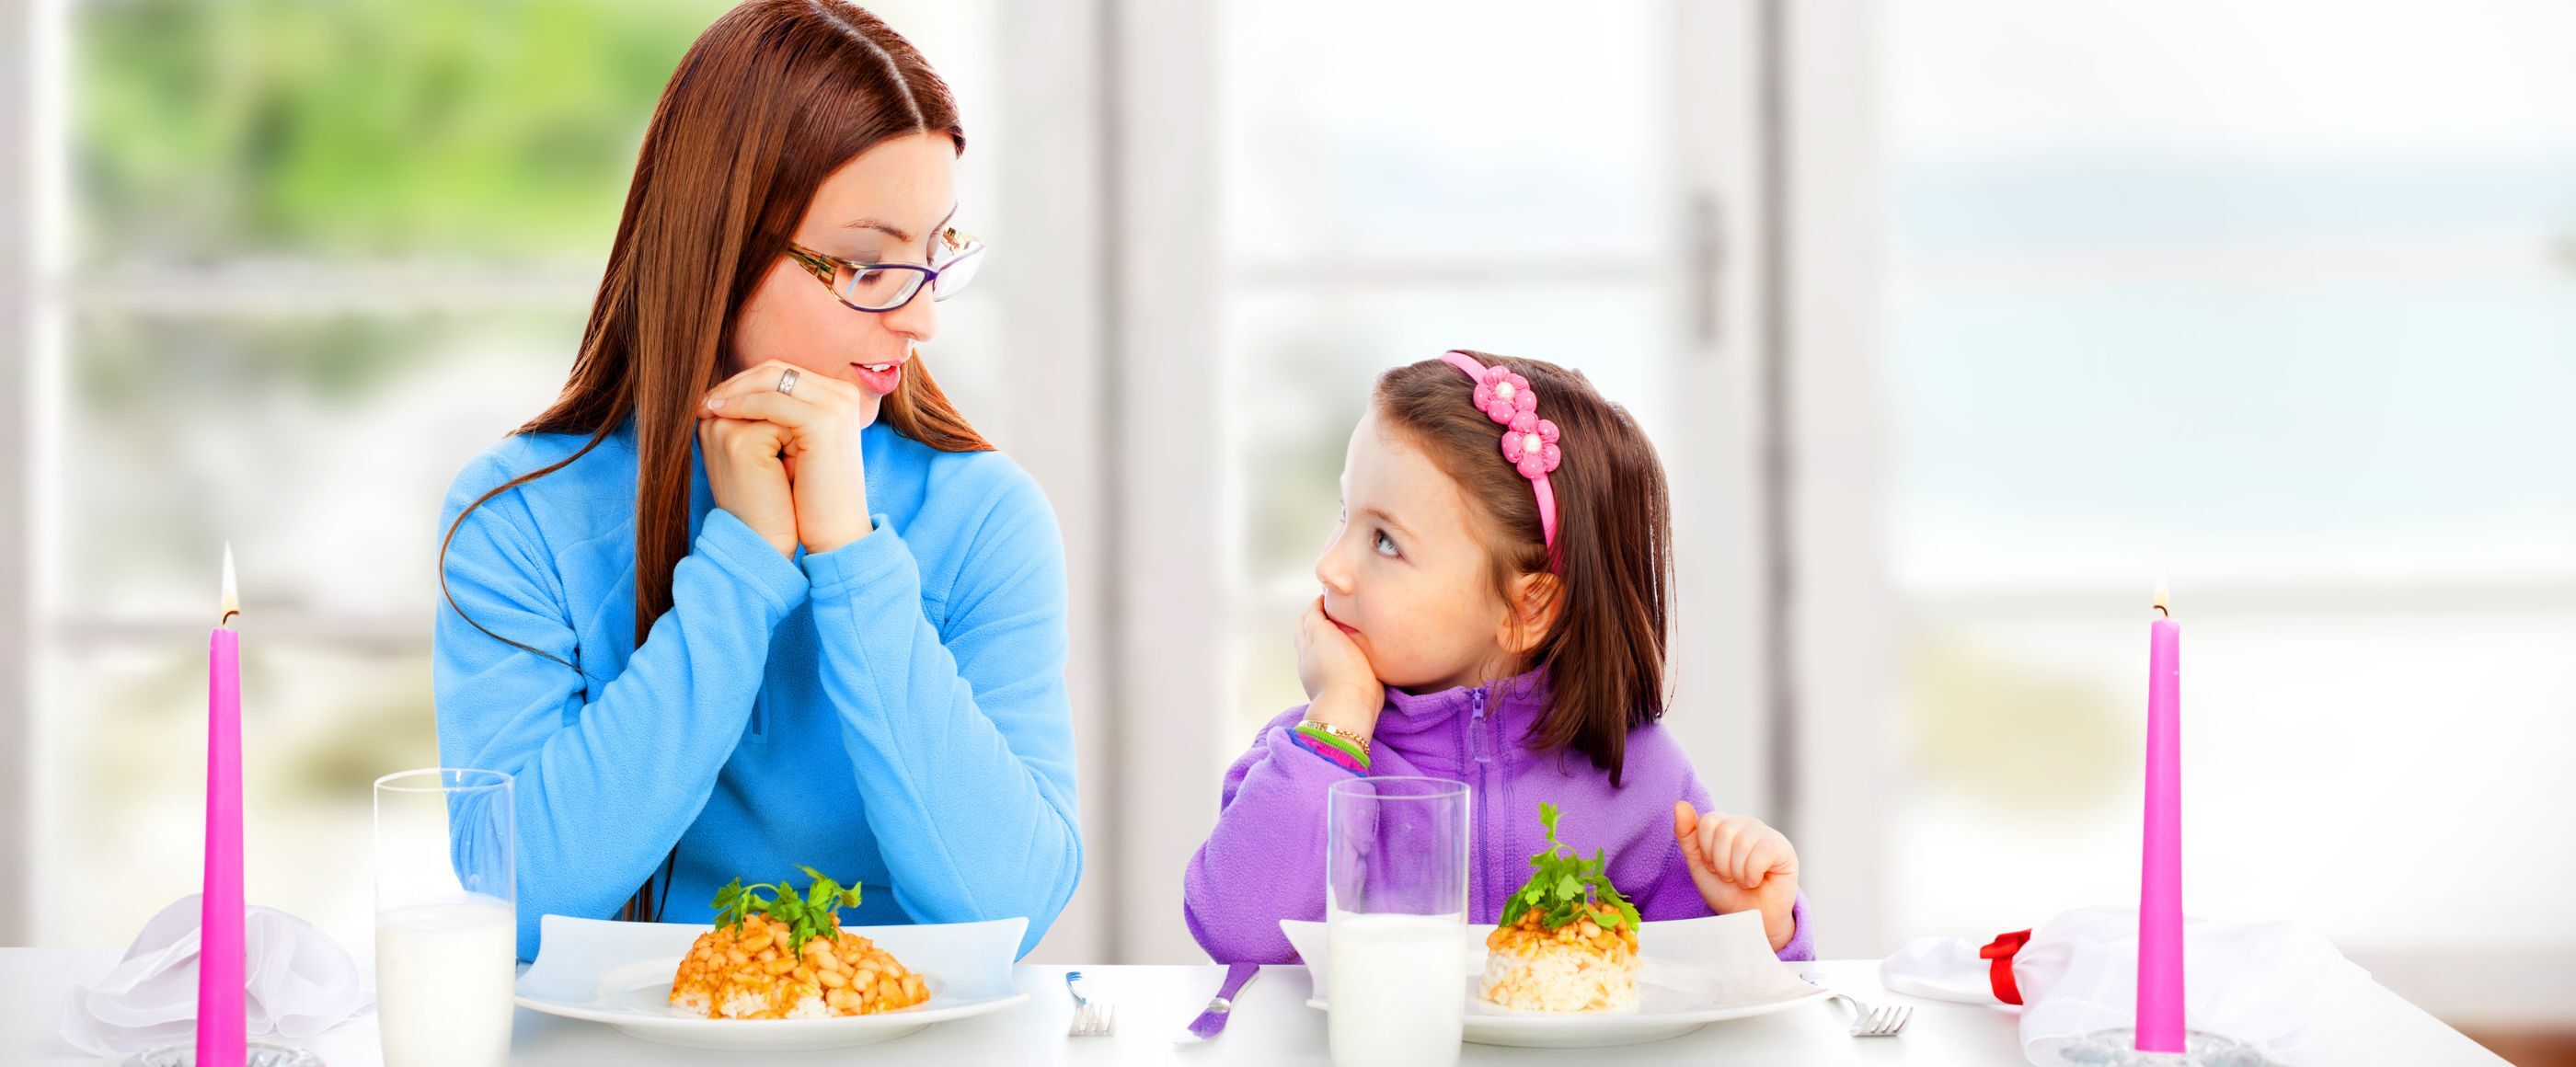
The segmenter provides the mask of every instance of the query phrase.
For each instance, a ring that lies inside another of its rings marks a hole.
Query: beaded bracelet
[[[1301,723],[1294,729],[1300,734],[1341,751],[1364,764],[1368,761],[1370,754],[1366,746],[1352,740],[1349,735],[1335,732],[1321,724],[1309,721]]]
[[[1371,752],[1371,740],[1350,730],[1322,721],[1306,718],[1298,724],[1298,728],[1315,731],[1344,743],[1346,747],[1354,749],[1364,758]]]
[[[1318,731],[1308,729],[1302,725],[1288,732],[1291,743],[1355,775],[1365,776],[1369,767],[1369,760],[1366,754],[1355,750],[1346,740]]]

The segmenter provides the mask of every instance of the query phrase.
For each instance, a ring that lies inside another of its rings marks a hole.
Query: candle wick
[[[240,614],[234,561],[230,543],[225,543],[221,574],[221,597],[219,605],[219,628],[229,628],[231,620]]]

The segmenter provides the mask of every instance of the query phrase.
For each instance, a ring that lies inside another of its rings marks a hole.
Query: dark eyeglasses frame
[[[843,306],[862,312],[881,313],[893,311],[905,306],[926,286],[931,288],[934,301],[940,301],[956,295],[955,291],[940,293],[935,283],[941,275],[952,270],[959,264],[981,254],[985,247],[981,241],[954,227],[947,227],[935,236],[942,253],[929,266],[897,263],[870,263],[830,256],[792,242],[785,242],[786,253],[817,278]],[[883,307],[872,307],[851,303],[833,283],[841,268],[849,268],[855,272],[876,271],[899,271],[914,275],[914,280],[904,286],[897,297]]]

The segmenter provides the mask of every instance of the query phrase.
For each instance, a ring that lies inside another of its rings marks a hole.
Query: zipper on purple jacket
[[[1470,747],[1474,762],[1484,764],[1492,762],[1487,743],[1485,717],[1487,698],[1487,687],[1479,686],[1468,693],[1471,703]]]
[[[1475,778],[1471,802],[1480,832],[1469,843],[1471,868],[1475,866],[1472,856],[1485,849],[1483,838],[1489,836],[1493,823],[1487,777],[1491,760],[1486,741],[1487,724],[1485,716],[1488,690],[1486,686],[1479,686],[1469,691],[1471,715],[1468,725],[1469,743]],[[1486,921],[1480,910],[1492,884],[1492,871],[1486,871],[1482,880],[1488,892],[1468,901],[1468,922]],[[1477,879],[1470,878],[1470,892],[1475,894]]]

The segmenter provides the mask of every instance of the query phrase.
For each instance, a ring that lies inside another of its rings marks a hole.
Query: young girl
[[[1549,801],[1562,811],[1558,838],[1582,854],[1606,850],[1610,880],[1651,921],[1757,909],[1781,959],[1814,958],[1794,849],[1781,833],[1750,817],[1698,813],[1710,800],[1675,740],[1660,727],[1671,539],[1664,477],[1650,443],[1625,411],[1602,398],[1580,374],[1543,362],[1456,351],[1384,373],[1345,453],[1342,520],[1315,567],[1323,592],[1303,613],[1297,640],[1299,675],[1311,702],[1273,719],[1224,778],[1219,822],[1186,871],[1185,910],[1194,937],[1218,961],[1293,961],[1278,920],[1324,918],[1325,794],[1330,783],[1356,775],[1424,775],[1463,781],[1473,790],[1468,921],[1491,924],[1546,842],[1537,807]]]

